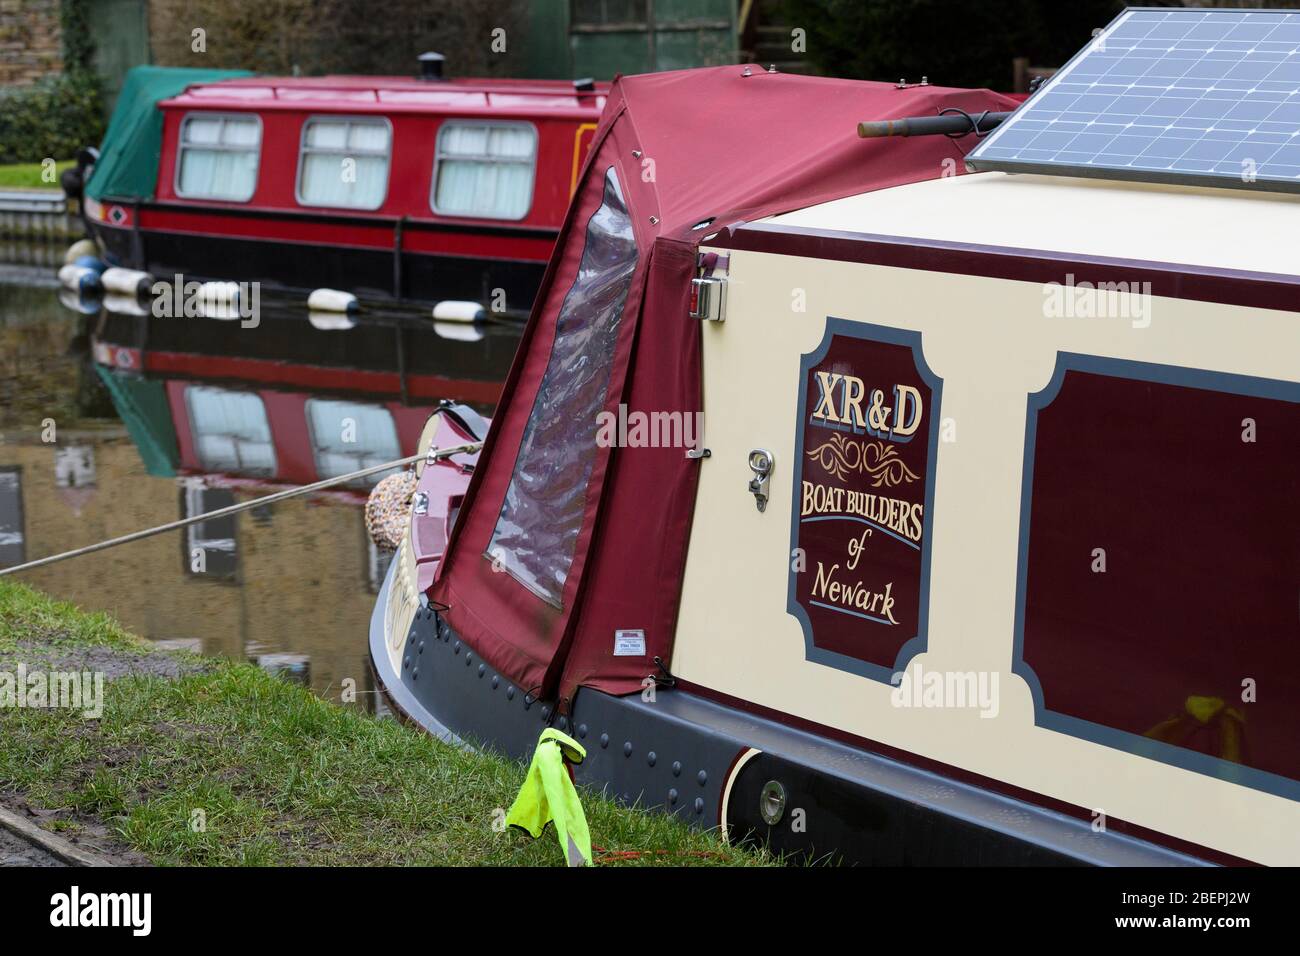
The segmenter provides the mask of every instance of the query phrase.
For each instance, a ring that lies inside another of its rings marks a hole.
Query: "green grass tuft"
[[[54,648],[65,646],[72,648],[93,646],[135,650],[149,646],[147,642],[129,633],[108,614],[84,612],[70,603],[57,601],[11,579],[0,579],[0,652],[12,651],[19,641],[36,641]]]

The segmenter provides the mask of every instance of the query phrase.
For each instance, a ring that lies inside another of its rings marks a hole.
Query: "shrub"
[[[0,89],[0,163],[38,162],[47,157],[62,159],[72,157],[81,146],[99,144],[104,132],[99,85],[95,76],[84,70],[71,70],[60,75],[45,78],[30,86]]]

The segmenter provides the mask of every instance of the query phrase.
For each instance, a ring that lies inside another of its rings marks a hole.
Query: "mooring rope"
[[[253,508],[321,490],[394,468],[408,465],[423,458],[430,463],[456,455],[478,451],[482,447],[482,442],[474,442],[442,449],[431,448],[426,454],[417,454],[299,487],[275,493],[230,506],[103,541],[98,543],[0,570],[0,577],[92,553],[180,528],[196,523],[235,514]]]

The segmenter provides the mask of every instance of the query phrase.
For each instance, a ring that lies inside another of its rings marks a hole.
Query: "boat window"
[[[179,153],[175,188],[177,195],[187,198],[210,199],[243,202],[251,200],[256,187],[262,131],[259,116],[203,114],[189,114],[182,122],[179,143]]]
[[[604,408],[619,327],[638,256],[632,225],[617,176],[612,166],[605,176],[603,202],[587,222],[585,244],[576,275],[557,316],[552,350],[523,437],[487,555],[540,597],[559,608],[581,528],[591,472],[596,454],[596,416]]]
[[[336,477],[396,459],[401,455],[395,424],[391,412],[382,406],[335,400],[309,399],[306,404],[308,421],[318,477],[322,479]],[[373,485],[386,475],[396,473],[399,467],[362,479],[358,484]]]
[[[382,205],[386,194],[389,168],[391,130],[387,120],[337,117],[312,117],[304,123],[299,170],[297,198],[301,205],[377,209]]]
[[[532,124],[446,121],[439,130],[436,149],[432,209],[442,215],[518,220],[526,216],[531,204],[537,149],[537,133]]]
[[[195,447],[201,467],[206,471],[248,476],[272,476],[276,469],[276,458],[266,411],[260,396],[211,386],[190,386],[185,393]]]

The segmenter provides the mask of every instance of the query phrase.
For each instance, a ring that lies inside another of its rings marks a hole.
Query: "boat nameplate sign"
[[[888,682],[913,654],[924,649],[928,584],[929,536],[940,384],[922,358],[919,333],[830,318],[822,345],[802,358],[792,504],[789,612],[802,622],[808,658]]]

